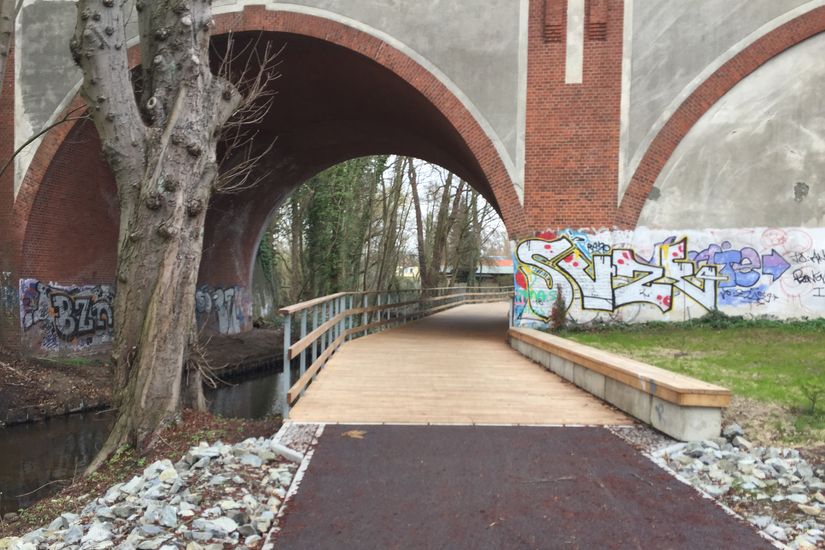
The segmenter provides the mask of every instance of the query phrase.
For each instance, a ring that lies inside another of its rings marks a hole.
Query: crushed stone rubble
[[[748,441],[740,425],[730,424],[723,429],[722,437],[697,442],[683,443],[672,442],[649,453],[653,459],[674,471],[677,475],[709,496],[722,502],[738,513],[782,547],[803,550],[825,547],[825,469],[820,466],[813,466],[801,457],[797,449],[755,446]]]
[[[234,445],[218,442],[211,445],[204,443],[192,448],[176,464],[166,459],[151,464],[139,475],[109,488],[104,495],[88,503],[79,514],[63,513],[48,525],[20,537],[12,537],[0,540],[0,550],[94,550],[112,548],[128,550],[215,550],[225,548],[260,548],[270,530],[277,526],[279,510],[299,466],[302,454],[282,444],[277,435],[272,438],[251,438]]]

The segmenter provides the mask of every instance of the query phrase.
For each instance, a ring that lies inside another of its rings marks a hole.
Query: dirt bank
[[[82,410],[105,408],[110,405],[112,392],[112,374],[107,355],[103,353],[88,357],[59,358],[49,359],[20,357],[9,350],[0,347],[0,426],[38,420]],[[271,367],[282,346],[282,332],[277,329],[256,329],[246,333],[231,335],[217,335],[204,338],[210,363],[219,374],[224,377],[251,369]]]

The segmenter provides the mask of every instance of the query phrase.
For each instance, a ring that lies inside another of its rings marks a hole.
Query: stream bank
[[[104,442],[114,419],[114,412],[108,408],[111,378],[105,365],[42,365],[39,361],[0,362],[0,367],[36,383],[47,391],[30,391],[22,396],[41,400],[37,406],[28,406],[29,415],[18,415],[19,422],[0,428],[0,485],[0,517],[31,505],[76,480]],[[205,388],[210,413],[208,417],[219,423],[227,419],[243,423],[258,420],[269,422],[280,413],[282,405],[278,398],[278,389],[281,379],[282,361],[280,356],[261,357],[262,352],[273,348],[272,335],[256,331],[254,337],[259,345],[250,347],[256,353],[237,353],[238,345],[249,341],[249,337],[233,337],[234,346],[222,341],[225,358],[234,347],[236,354],[221,366],[224,382],[214,389]],[[0,381],[0,395],[14,396],[13,387],[7,378]],[[67,415],[66,398],[77,400],[77,411]],[[87,403],[88,395],[97,395],[99,399]],[[63,402],[56,398],[61,387]],[[96,382],[104,387],[89,388]],[[94,388],[96,394],[83,392]],[[298,373],[293,369],[293,381]]]
[[[86,356],[45,358],[21,357],[0,346],[0,427],[39,421],[69,414],[110,408],[112,391],[112,374],[108,364],[108,353],[105,349]],[[243,374],[281,369],[280,358],[283,341],[281,329],[262,328],[239,334],[202,336],[211,365],[218,375],[227,379]]]
[[[146,467],[156,461],[173,456],[180,457],[191,447],[203,441],[222,441],[227,444],[234,444],[255,437],[270,437],[279,429],[281,422],[279,417],[269,417],[257,420],[222,418],[209,413],[186,410],[181,415],[180,421],[162,431],[162,442],[142,457],[138,457],[130,449],[117,453],[94,474],[82,478],[82,467],[74,475],[74,463],[69,463],[66,472],[67,477],[47,488],[52,493],[31,495],[27,506],[4,521],[3,516],[8,516],[9,512],[0,515],[0,539],[9,536],[17,536],[47,524],[64,512],[78,513],[88,501],[90,495],[102,494],[109,487],[117,483],[126,481],[143,472]],[[61,454],[52,450],[49,454]]]

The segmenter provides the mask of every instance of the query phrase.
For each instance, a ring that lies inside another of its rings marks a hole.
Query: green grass
[[[37,359],[41,364],[57,366],[65,365],[78,367],[91,366],[100,366],[105,364],[105,361],[98,357],[89,358],[85,357],[42,357]]]
[[[676,324],[655,323],[614,328],[607,326],[585,331],[567,330],[559,334],[575,341],[637,359],[663,368],[727,387],[736,395],[786,406],[799,415],[797,422],[808,429],[825,429],[825,324],[822,320],[787,323],[772,321],[747,321],[715,314],[703,320]],[[812,397],[818,397],[815,413],[811,414]]]

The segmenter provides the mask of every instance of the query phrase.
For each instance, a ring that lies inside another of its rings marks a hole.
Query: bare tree
[[[260,76],[230,80],[231,68],[213,75],[209,61],[209,44],[213,21],[210,2],[191,0],[159,0],[136,3],[142,64],[139,77],[140,92],[135,92],[127,57],[125,26],[127,7],[125,0],[79,0],[77,25],[70,45],[73,58],[85,74],[81,89],[102,142],[103,153],[115,175],[121,211],[118,256],[113,355],[118,416],[110,436],[89,470],[95,469],[108,455],[125,443],[143,450],[153,445],[158,428],[176,416],[185,395],[194,404],[203,404],[201,374],[191,363],[185,368],[188,352],[197,347],[194,326],[196,278],[202,254],[204,223],[207,205],[218,184],[219,162],[216,151],[223,127],[237,128],[231,121],[235,112],[257,112],[255,92],[275,77],[267,66],[256,68]]]
[[[422,218],[422,210],[418,187],[418,181],[416,168],[413,159],[408,159],[408,175],[415,212],[415,222],[417,242],[417,252],[421,284],[422,288],[431,288],[435,286],[431,271],[431,267],[437,273],[438,266],[432,266],[427,262],[426,244],[424,232],[424,226]]]

